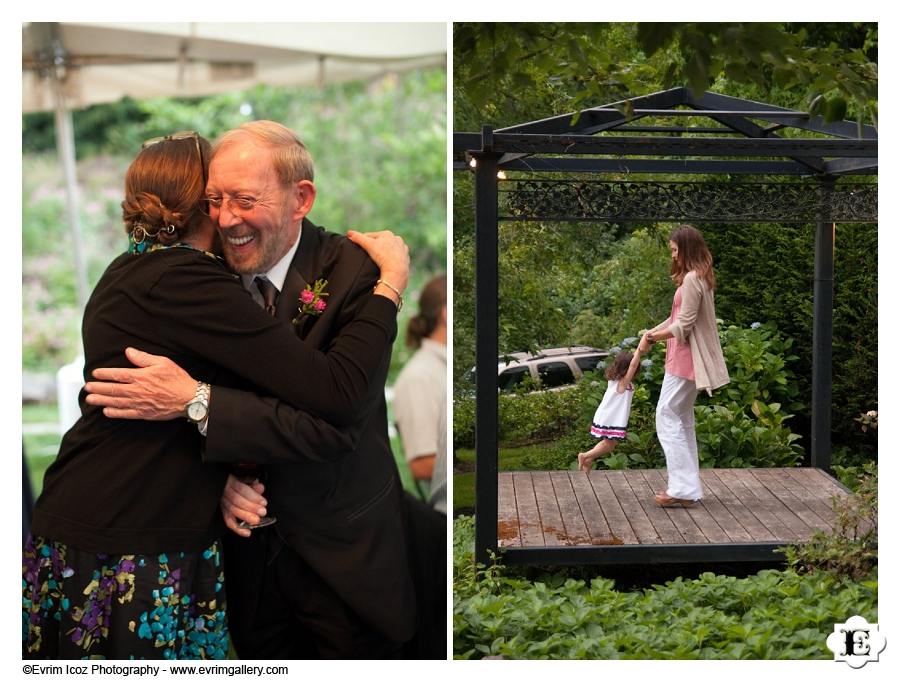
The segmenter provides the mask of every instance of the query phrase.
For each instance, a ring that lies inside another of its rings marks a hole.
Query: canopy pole
[[[86,307],[89,291],[80,220],[75,158],[74,130],[72,112],[66,105],[63,79],[59,73],[62,66],[58,65],[49,69],[53,83],[56,107],[55,112],[57,147],[64,173],[67,202],[67,212],[75,261],[78,304],[81,311]]]

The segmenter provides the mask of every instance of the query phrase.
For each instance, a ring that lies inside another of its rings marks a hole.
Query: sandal
[[[696,502],[695,500],[682,499],[671,497],[664,491],[658,491],[654,497],[656,504],[661,507],[673,507],[680,506],[686,508],[694,506]]]

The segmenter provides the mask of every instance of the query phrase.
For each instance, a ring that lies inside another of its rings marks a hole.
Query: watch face
[[[187,407],[187,417],[193,421],[199,422],[206,416],[207,410],[207,406],[200,402],[192,402]]]

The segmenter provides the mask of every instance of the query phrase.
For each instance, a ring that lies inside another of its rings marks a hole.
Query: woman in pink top
[[[729,382],[718,337],[714,304],[715,278],[711,254],[699,231],[688,225],[681,225],[670,235],[669,244],[672,258],[671,277],[677,286],[670,316],[667,320],[645,334],[640,343],[639,350],[647,350],[653,342],[666,340],[665,374],[656,413],[657,434],[665,454],[668,477],[668,489],[657,492],[655,499],[660,506],[691,506],[703,496],[699,473],[699,462],[695,430],[694,405],[698,390],[711,391]]]

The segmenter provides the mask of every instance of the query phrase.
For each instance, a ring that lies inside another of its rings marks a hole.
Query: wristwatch
[[[198,424],[207,418],[209,409],[210,385],[199,380],[193,399],[185,405],[186,418],[193,423]]]

